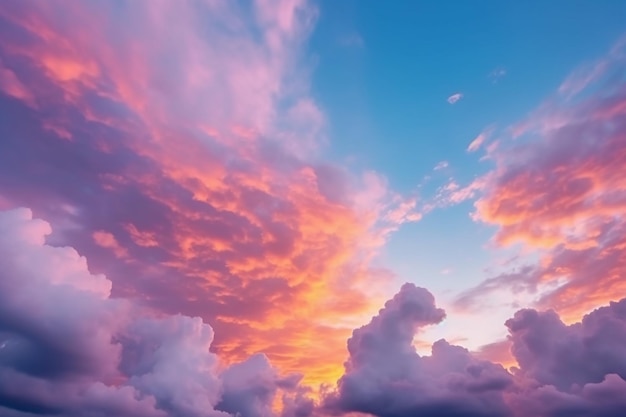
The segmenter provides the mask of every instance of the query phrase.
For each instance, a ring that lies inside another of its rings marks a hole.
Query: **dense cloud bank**
[[[224,368],[217,356],[209,351],[214,336],[212,328],[200,319],[180,315],[153,317],[129,301],[110,298],[111,282],[101,275],[94,276],[88,271],[86,260],[70,247],[53,247],[45,244],[45,237],[52,231],[46,222],[32,219],[31,210],[19,209],[0,213],[0,409],[0,416],[57,415],[70,417],[87,416],[226,416],[230,414],[251,417],[271,415],[273,402],[279,390],[292,410],[310,409],[310,401],[300,394],[298,375],[279,375],[264,355],[255,355],[243,362]]]
[[[448,417],[559,417],[617,417],[626,414],[626,299],[597,309],[573,325],[565,325],[554,311],[521,310],[505,323],[510,333],[511,350],[520,367],[509,372],[500,365],[479,358],[464,348],[441,340],[433,344],[431,356],[419,356],[412,342],[423,326],[436,325],[445,319],[445,312],[436,306],[434,298],[427,290],[407,283],[368,324],[355,330],[347,345],[349,357],[339,383],[315,405],[300,382],[301,374],[281,375],[262,353],[228,366],[209,350],[214,336],[212,328],[200,319],[180,315],[153,316],[127,299],[110,299],[111,283],[103,276],[89,273],[86,259],[71,248],[46,245],[45,238],[52,231],[47,222],[33,218],[29,209],[0,212],[0,365],[0,416],[38,415],[123,417],[128,416],[221,416],[262,417],[280,414],[286,416],[333,415],[356,411],[382,417],[417,415]]]
[[[356,411],[383,417],[394,417],[420,415],[435,417],[499,417],[541,417],[575,416],[584,417],[614,417],[626,415],[626,299],[599,309],[585,316],[581,322],[568,326],[552,311],[540,312],[529,309],[519,311],[507,322],[513,354],[520,365],[510,373],[498,364],[478,359],[466,349],[441,340],[433,344],[431,356],[419,356],[412,344],[414,335],[421,327],[439,323],[444,317],[444,312],[435,306],[434,297],[426,290],[407,283],[370,323],[356,330],[348,341],[349,359],[345,365],[345,373],[339,381],[337,392],[326,397],[325,408],[330,413]]]

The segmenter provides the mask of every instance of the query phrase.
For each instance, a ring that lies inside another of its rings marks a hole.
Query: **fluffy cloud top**
[[[21,415],[102,416],[224,416],[237,414],[243,417],[272,415],[272,402],[279,391],[294,399],[296,408],[306,403],[306,397],[289,395],[297,388],[299,376],[281,376],[261,354],[227,368],[210,349],[214,331],[200,319],[178,315],[156,318],[130,301],[110,298],[111,282],[101,275],[93,275],[88,271],[86,260],[72,248],[48,246],[44,239],[52,230],[46,222],[33,219],[29,209],[0,212],[0,257],[3,267],[0,273],[0,411],[4,415]]]
[[[587,417],[613,417],[626,413],[626,299],[588,313],[579,323],[565,325],[554,311],[519,310],[507,323],[510,348],[519,366],[510,371],[444,340],[435,342],[430,356],[419,356],[414,347],[414,338],[423,327],[440,323],[446,317],[428,291],[407,283],[367,325],[357,328],[347,343],[349,357],[337,386],[317,408],[299,383],[302,375],[282,375],[261,353],[229,366],[210,350],[214,335],[211,327],[200,319],[179,315],[155,316],[129,299],[110,298],[111,283],[103,276],[89,273],[86,260],[70,247],[54,247],[44,243],[52,228],[45,222],[33,219],[29,209],[0,212],[0,258],[4,263],[0,276],[0,413],[9,416],[45,415],[76,416],[211,416],[263,417],[281,414],[285,417],[359,412],[384,417],[408,415],[494,417],[558,417],[566,414]]]
[[[440,323],[445,312],[435,307],[433,296],[426,290],[407,283],[401,290],[370,323],[356,330],[348,341],[349,359],[345,365],[345,373],[339,381],[337,391],[327,397],[325,407],[330,413],[359,412],[382,417],[412,415],[422,415],[446,417],[475,416],[554,417],[568,415],[591,417],[613,417],[626,413],[626,299],[590,313],[579,323],[566,326],[554,311],[521,310],[507,322],[511,350],[519,365],[511,374],[501,366],[479,358],[465,349],[442,340],[433,344],[431,356],[418,356],[412,343],[415,332],[425,325]]]

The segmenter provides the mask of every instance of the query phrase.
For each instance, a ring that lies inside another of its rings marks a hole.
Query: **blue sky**
[[[313,78],[314,93],[320,100],[330,120],[332,151],[344,156],[353,156],[368,167],[385,173],[397,190],[406,191],[413,189],[440,160],[447,160],[458,174],[467,178],[474,174],[477,167],[476,158],[467,156],[464,149],[485,126],[494,123],[505,125],[522,117],[558,86],[575,66],[603,55],[624,31],[626,4],[622,1],[549,1],[505,2],[496,0],[475,2],[436,2],[402,1],[389,8],[384,2],[321,1],[319,20],[310,42],[310,51],[317,63]],[[465,97],[452,107],[446,101],[447,97],[460,91]],[[502,67],[506,72],[495,84],[489,74]],[[583,29],[583,24],[592,25],[593,30]]]
[[[311,58],[316,64],[313,76],[313,93],[327,113],[331,139],[328,152],[353,167],[374,170],[384,175],[394,189],[404,193],[418,193],[422,199],[432,198],[438,188],[451,178],[460,184],[466,184],[492,167],[489,161],[479,161],[481,155],[465,151],[470,142],[489,126],[504,128],[523,118],[556,90],[572,69],[601,57],[625,31],[626,1],[508,1],[450,2],[400,1],[390,8],[387,2],[340,1],[325,0],[319,3],[319,20],[309,44]],[[384,250],[383,262],[401,278],[429,287],[439,299],[451,301],[457,293],[495,274],[494,265],[516,252],[488,249],[495,228],[471,221],[472,203],[468,202],[433,211],[417,223],[405,225],[394,234]],[[495,332],[475,341],[476,345],[505,331],[495,325],[511,311],[501,311],[493,319]],[[447,103],[447,98],[457,92],[464,96],[454,104]],[[449,164],[445,169],[434,171],[434,167],[443,160]],[[434,337],[444,335],[439,327]]]

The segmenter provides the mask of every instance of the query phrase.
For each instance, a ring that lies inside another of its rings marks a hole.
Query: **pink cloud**
[[[481,132],[468,146],[467,148],[467,152],[474,152],[481,148],[490,137],[493,131],[493,127],[489,127]]]
[[[447,98],[447,102],[450,104],[454,104],[456,103],[463,98],[464,95],[461,93],[455,93]]]
[[[58,248],[46,245],[43,240],[52,230],[46,222],[32,219],[30,210],[19,209],[0,213],[0,257],[3,261],[3,269],[0,273],[0,387],[0,411],[12,410],[72,415],[106,415],[166,416],[181,415],[206,416],[227,416],[239,413],[247,416],[266,415],[279,391],[289,398],[301,378],[295,375],[280,375],[263,356],[257,355],[240,364],[227,367],[209,350],[213,341],[213,329],[200,319],[177,315],[155,318],[145,309],[129,300],[110,298],[111,282],[101,275],[92,275],[87,268],[87,262],[70,247]]]
[[[281,373],[260,353],[230,365],[210,350],[215,336],[212,328],[198,317],[158,314],[129,299],[111,298],[111,283],[106,277],[89,272],[86,260],[69,247],[53,247],[44,242],[52,230],[47,222],[33,219],[29,209],[0,212],[0,257],[4,262],[0,277],[0,411],[16,416],[21,412],[64,414],[129,415],[163,417],[183,415],[221,417],[299,416],[362,413],[386,417],[400,414],[461,415],[474,417],[527,416],[550,417],[568,412],[587,417],[619,415],[625,409],[626,379],[626,298],[588,313],[579,323],[566,325],[554,311],[521,310],[505,323],[509,333],[508,342],[493,345],[476,354],[443,340],[434,342],[430,356],[420,356],[415,350],[415,338],[424,327],[440,324],[447,316],[427,290],[408,283],[365,325],[355,329],[346,343],[349,357],[335,389],[328,386],[317,404],[299,384],[303,375]],[[518,365],[510,372],[491,360],[502,360],[508,350]],[[277,401],[282,398],[282,413]]]
[[[502,246],[520,243],[525,249],[538,251],[540,263],[527,265],[522,274],[503,274],[487,281],[469,295],[480,297],[479,293],[491,289],[516,287],[524,291],[539,293],[538,306],[555,308],[569,320],[575,320],[595,306],[606,302],[626,288],[620,278],[626,259],[622,254],[624,245],[623,232],[626,226],[623,214],[626,209],[624,160],[626,153],[626,126],[623,121],[626,111],[626,89],[621,74],[626,64],[623,52],[614,48],[608,57],[602,60],[589,71],[576,72],[561,86],[559,94],[567,90],[567,98],[552,98],[545,103],[527,120],[513,129],[514,140],[503,142],[490,154],[497,166],[495,170],[484,177],[483,193],[476,203],[475,219],[498,226],[495,242]],[[595,87],[601,84],[601,93]]]
[[[248,11],[238,3],[189,1],[174,5],[127,2],[122,10],[107,3],[77,3],[65,9],[63,18],[49,3],[10,1],[3,5],[0,24],[9,28],[0,42],[0,58],[4,68],[14,74],[30,96],[3,87],[0,99],[16,122],[0,128],[0,176],[12,179],[0,185],[3,207],[28,206],[55,227],[49,239],[59,246],[70,246],[89,257],[92,272],[107,274],[115,298],[136,298],[163,315],[180,312],[210,321],[217,335],[212,347],[227,362],[241,361],[262,350],[281,371],[306,371],[306,383],[328,382],[340,375],[341,346],[352,328],[347,324],[369,314],[376,303],[386,297],[392,273],[373,267],[373,261],[388,237],[404,223],[420,220],[416,199],[393,192],[383,177],[375,173],[353,174],[334,165],[321,163],[316,152],[326,140],[324,115],[310,93],[310,71],[301,51],[318,13],[307,1],[254,2]],[[305,344],[312,348],[298,355],[290,354]],[[323,335],[325,345],[314,343]],[[339,326],[334,319],[346,317]]]

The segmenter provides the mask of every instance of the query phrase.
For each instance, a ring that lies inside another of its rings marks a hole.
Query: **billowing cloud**
[[[179,315],[156,317],[130,300],[110,298],[111,283],[104,276],[90,274],[86,260],[72,248],[48,246],[44,240],[52,231],[48,223],[33,219],[29,209],[0,212],[0,256],[3,264],[0,279],[0,414],[26,412],[35,415],[86,416],[225,416],[238,414],[243,417],[272,415],[271,403],[279,391],[291,399],[300,379],[297,375],[282,375],[261,355],[253,356],[242,363],[226,367],[210,349],[214,334],[212,328],[200,319]],[[297,406],[303,402],[294,398]]]
[[[309,382],[330,381],[340,376],[341,346],[351,328],[387,296],[383,284],[391,279],[391,272],[372,268],[371,261],[390,233],[402,223],[419,219],[415,200],[394,194],[378,173],[350,173],[319,158],[325,142],[325,116],[309,93],[309,71],[301,49],[318,13],[307,1],[254,2],[246,6],[228,1],[153,3],[93,1],[67,4],[62,17],[52,3],[8,0],[0,5],[0,109],[13,123],[0,123],[0,205],[4,208],[26,206],[53,225],[54,233],[47,239],[56,246],[70,246],[89,258],[91,271],[107,275],[114,298],[134,297],[157,313],[197,315],[217,329],[213,349],[229,361],[242,361],[255,352],[264,352],[281,371],[305,371]],[[291,353],[305,344],[312,348],[296,356]]]
[[[281,373],[260,353],[230,365],[210,350],[214,336],[213,329],[199,317],[156,314],[130,299],[111,298],[111,283],[106,277],[89,273],[86,260],[71,247],[55,247],[45,243],[52,230],[47,222],[34,219],[29,209],[0,212],[0,258],[4,260],[0,280],[0,411],[3,415],[118,416],[232,416],[253,417],[281,415],[286,417],[360,412],[382,417],[421,413],[434,416],[555,417],[570,413],[583,417],[614,417],[626,412],[626,298],[587,314],[579,323],[566,325],[554,311],[521,310],[505,323],[509,331],[508,342],[500,346],[509,349],[519,366],[511,371],[441,339],[433,344],[431,356],[420,356],[414,348],[414,338],[424,326],[440,324],[446,315],[427,290],[407,283],[368,324],[356,329],[347,343],[349,357],[336,388],[324,396],[317,407],[305,388],[299,386],[302,375]]]
[[[614,417],[626,413],[626,361],[625,339],[626,335],[626,299],[599,309],[584,317],[581,323],[565,325],[554,311],[521,310],[505,323],[510,333],[508,341],[499,345],[511,351],[519,365],[510,373],[500,366],[440,339],[433,345],[431,356],[418,356],[413,345],[414,333],[426,325],[437,324],[445,317],[444,312],[436,307],[432,295],[423,289],[407,284],[367,325],[355,330],[348,342],[349,358],[345,365],[345,373],[339,381],[337,391],[327,396],[325,404],[326,410],[332,413],[357,412],[380,416],[424,415],[439,416],[555,417],[565,415]]]
[[[510,376],[501,366],[474,359],[466,349],[448,344],[445,340],[435,342],[430,357],[419,357],[412,344],[415,333],[420,327],[441,322],[446,314],[435,305],[433,296],[425,289],[406,284],[400,291],[370,323],[354,331],[352,338],[347,341],[350,358],[346,364],[346,372],[339,381],[337,394],[328,398],[328,407],[334,410],[362,412],[382,417],[403,415],[460,416],[497,416],[503,413],[502,389],[510,383]]]
[[[456,103],[463,98],[464,95],[461,93],[455,93],[447,98],[447,102],[450,104],[454,104]]]

